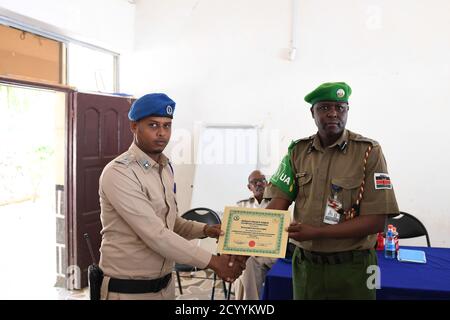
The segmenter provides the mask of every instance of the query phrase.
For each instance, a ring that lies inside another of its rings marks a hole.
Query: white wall
[[[273,172],[291,140],[310,135],[316,130],[303,96],[324,81],[347,81],[353,88],[348,128],[379,141],[383,147],[401,210],[417,215],[427,225],[433,246],[449,246],[448,233],[450,222],[446,198],[450,173],[446,169],[450,152],[448,136],[450,65],[450,2],[443,0],[299,0],[298,45],[297,57],[293,62],[287,59],[291,36],[292,0],[138,0],[135,6],[125,0],[39,0],[0,0],[0,12],[11,11],[53,31],[121,53],[121,90],[139,95],[149,92],[164,91],[176,100],[175,127],[193,133],[195,122],[260,124],[277,138],[271,142],[266,138],[261,139],[260,150],[270,149],[261,166],[268,175]],[[176,166],[180,212],[189,208],[195,166],[184,163]],[[189,145],[195,142],[192,136]]]
[[[448,128],[450,92],[450,18],[450,2],[446,0],[423,1],[419,0],[347,0],[343,1],[323,0],[299,0],[298,47],[296,60],[292,62],[287,59],[287,51],[291,38],[291,0],[162,0],[137,1],[135,53],[122,60],[124,67],[123,77],[124,90],[140,95],[149,92],[165,91],[176,100],[175,126],[192,132],[195,121],[230,123],[260,123],[267,129],[279,130],[279,148],[272,156],[272,163],[262,167],[267,173],[271,173],[291,140],[313,134],[316,130],[303,97],[320,83],[327,81],[347,81],[353,88],[348,128],[379,141],[383,147],[401,210],[415,214],[424,222],[430,233],[433,246],[450,246],[448,235],[450,224],[448,198],[450,174],[447,168],[450,146]],[[190,192],[194,169],[192,165],[184,164],[176,167],[181,211],[189,208]]]
[[[19,15],[19,19],[25,22],[30,22],[27,17],[37,21],[30,21],[36,27],[40,27],[44,29],[50,28],[52,30],[45,30],[54,32],[96,45],[119,53],[133,49],[134,41],[134,15],[135,5],[131,4],[126,0],[38,0],[0,0],[0,14],[3,14],[2,10],[7,10]]]

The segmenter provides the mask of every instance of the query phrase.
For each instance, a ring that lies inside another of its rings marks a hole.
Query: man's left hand
[[[217,224],[213,225],[205,225],[204,230],[204,234],[208,237],[213,238],[217,238],[222,235],[224,235],[223,231],[221,229],[221,224]]]

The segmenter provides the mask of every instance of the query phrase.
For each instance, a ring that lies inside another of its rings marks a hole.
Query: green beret
[[[331,101],[348,102],[348,98],[349,98],[352,92],[351,87],[344,82],[330,82],[328,83],[324,83],[311,92],[305,96],[304,100],[309,103],[313,105],[320,101]]]

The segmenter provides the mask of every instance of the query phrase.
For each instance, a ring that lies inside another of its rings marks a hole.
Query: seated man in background
[[[260,257],[255,257],[251,256],[246,263],[246,268],[242,275],[234,282],[235,294],[235,300],[259,300],[261,289],[265,279],[266,274],[277,260],[276,258]],[[263,197],[267,182],[265,177],[258,169],[249,174],[247,187],[254,195],[248,199],[242,200],[236,203],[239,207],[252,208],[266,208],[271,199]]]

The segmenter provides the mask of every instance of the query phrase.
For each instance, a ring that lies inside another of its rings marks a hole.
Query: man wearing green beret
[[[398,214],[399,210],[383,153],[380,146],[377,142],[345,129],[349,108],[349,98],[352,92],[350,86],[343,82],[323,83],[304,98],[311,106],[311,113],[318,129],[315,135],[292,142],[276,173],[271,179],[264,196],[272,199],[267,208],[285,210],[295,201],[294,222],[288,227],[289,236],[297,246],[293,258],[293,277],[294,299],[376,299],[374,267],[377,263],[377,256],[374,250],[376,234],[384,229],[386,215]]]

